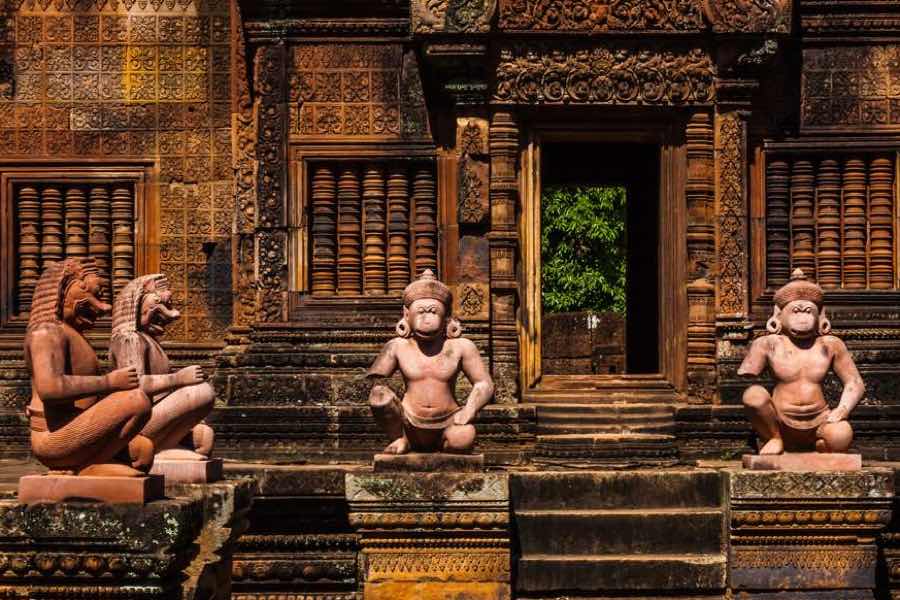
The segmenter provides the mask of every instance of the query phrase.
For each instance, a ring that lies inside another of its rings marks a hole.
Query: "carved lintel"
[[[715,69],[708,51],[700,46],[608,42],[602,45],[586,45],[579,43],[508,44],[501,46],[492,101],[503,104],[584,104],[663,105],[708,104],[713,102]]]
[[[510,31],[599,33],[609,31],[658,31],[687,32],[705,30],[702,1],[642,0],[500,0],[500,11],[499,28]]]

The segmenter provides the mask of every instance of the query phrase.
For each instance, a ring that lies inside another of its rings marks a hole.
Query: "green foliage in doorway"
[[[620,186],[582,186],[564,185],[544,188],[541,201],[542,302],[544,312],[570,312],[588,310],[599,312],[613,311],[624,314],[626,309],[626,190]]]

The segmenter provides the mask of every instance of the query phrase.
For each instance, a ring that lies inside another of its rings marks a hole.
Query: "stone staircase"
[[[518,549],[516,583],[518,597],[548,597],[552,594],[597,597],[653,592],[691,594],[721,593],[725,586],[726,572],[725,539],[726,527],[720,476],[715,470],[678,470],[541,472],[511,474],[510,482]]]
[[[635,398],[628,395],[578,391],[573,390],[529,395],[528,404],[535,407],[537,419],[537,435],[534,460],[539,463],[572,466],[594,466],[625,467],[673,465],[677,458],[674,431],[674,399],[665,393]]]

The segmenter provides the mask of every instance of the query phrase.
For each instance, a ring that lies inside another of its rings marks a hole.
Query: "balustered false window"
[[[897,290],[898,282],[896,230],[897,226],[896,185],[896,158],[892,153],[842,154],[831,153],[817,155],[791,154],[768,154],[765,168],[764,229],[765,288],[771,291],[787,282],[793,269],[800,268],[826,290],[846,292],[880,290]]]
[[[11,169],[0,172],[2,180],[3,243],[2,280],[3,285],[2,312],[4,326],[18,322],[21,326],[27,320],[35,287],[45,264],[71,257],[93,257],[102,275],[109,281],[104,300],[111,302],[115,294],[133,278],[147,258],[144,229],[136,226],[142,221],[145,173],[143,168],[97,173],[97,168],[82,172],[62,168],[50,169]]]
[[[306,291],[314,297],[399,295],[411,279],[428,269],[438,271],[438,213],[434,164],[431,160],[398,161],[394,160],[332,161],[310,161],[306,166],[307,192],[306,198],[307,240]]]

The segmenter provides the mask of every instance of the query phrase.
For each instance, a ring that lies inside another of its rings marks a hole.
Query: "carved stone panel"
[[[877,45],[861,46],[837,46],[803,49],[803,60],[801,122],[803,127],[810,129],[897,129],[900,125],[900,46]]]
[[[737,0],[705,0],[705,7],[707,16],[712,24],[713,31],[717,33],[728,33],[732,32],[747,33],[790,33],[792,14],[792,0],[764,0],[753,2],[741,2]]]
[[[475,224],[480,224],[486,221],[489,213],[488,186],[489,182],[489,166],[486,162],[475,160],[465,155],[460,161],[459,178],[458,218],[460,223]]]
[[[459,242],[458,267],[457,271],[459,280],[454,297],[455,304],[454,312],[463,322],[470,321],[483,321],[489,319],[490,299],[489,283],[490,267],[490,249],[488,240],[484,237],[474,236],[463,236]]]
[[[601,46],[588,46],[576,43],[558,43],[512,44],[501,47],[493,98],[495,102],[514,104],[614,104],[635,105],[639,104],[662,105],[709,104],[713,102],[715,69],[709,54],[704,47],[660,44],[631,44],[610,42]]]
[[[490,30],[491,21],[496,9],[497,0],[411,0],[412,27],[415,34],[443,33],[484,33]]]
[[[676,0],[500,0],[500,13],[499,28],[507,30],[522,31],[573,32],[595,32],[632,30],[689,31],[699,31],[705,27],[701,0],[680,1]]]
[[[413,51],[405,52],[399,44],[301,44],[292,49],[292,64],[289,69],[290,135],[302,138],[334,138],[339,137],[405,139],[428,139],[429,129],[423,89],[417,60]]]

